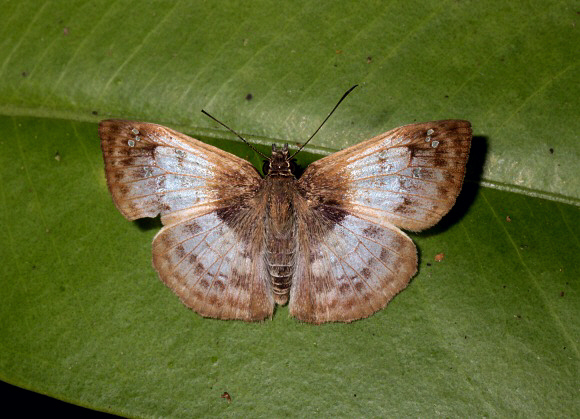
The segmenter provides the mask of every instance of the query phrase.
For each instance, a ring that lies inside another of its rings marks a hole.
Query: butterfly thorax
[[[266,247],[265,258],[275,300],[279,304],[285,304],[288,299],[294,267],[294,261],[296,249],[295,231],[294,196],[296,189],[295,183],[296,179],[292,173],[288,155],[288,149],[286,144],[281,150],[273,146],[272,155],[268,162],[268,169],[265,181],[267,205],[265,224],[265,235]]]

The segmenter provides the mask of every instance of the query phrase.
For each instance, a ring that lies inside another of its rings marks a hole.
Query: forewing
[[[237,206],[211,212],[164,227],[155,237],[153,243],[153,262],[162,280],[179,296],[183,303],[204,317],[253,321],[261,320],[272,316],[274,308],[274,301],[263,259],[263,223],[259,222],[259,215],[254,208]]]
[[[119,120],[105,120],[100,123],[99,132],[104,159],[107,182],[115,204],[121,213],[130,220],[161,215],[164,224],[181,219],[180,215],[172,214],[179,210],[194,213],[205,208],[216,208],[227,206],[227,201],[253,195],[259,187],[261,180],[260,176],[250,163],[231,154],[203,143],[166,127],[154,124]]]
[[[307,202],[297,205],[299,248],[290,296],[289,308],[291,315],[303,321],[319,324],[325,322],[348,322],[367,317],[384,307],[397,293],[406,287],[410,279],[416,273],[417,259],[416,249],[411,239],[400,230],[392,225],[382,224],[352,215],[336,208],[323,206],[312,209]]]
[[[404,229],[419,231],[436,224],[452,207],[461,188],[471,142],[471,124],[466,120],[444,120],[404,126],[395,129],[319,160],[310,165],[299,180],[299,187],[309,200],[317,205],[346,206],[353,214],[363,214],[369,218],[389,222]]]

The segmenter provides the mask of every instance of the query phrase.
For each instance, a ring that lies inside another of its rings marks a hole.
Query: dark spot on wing
[[[338,288],[341,293],[343,294],[349,292],[351,289],[350,284],[346,282],[343,282],[345,283],[340,284]]]
[[[414,204],[413,200],[407,197],[403,197],[403,202],[398,205],[394,210],[395,213],[400,213],[404,215],[410,215],[414,213],[415,213]]]
[[[392,255],[392,253],[387,250],[388,249],[382,248],[380,253],[379,258],[386,266],[390,266]]]
[[[444,177],[444,181],[447,183],[454,183],[455,181],[455,177],[453,173],[448,171],[444,171],[446,172],[443,172]]]
[[[184,227],[188,234],[192,236],[193,236],[200,232],[201,230],[201,228],[197,222],[190,222],[190,223],[185,225]]]
[[[405,247],[407,243],[404,237],[403,237],[399,235],[394,235],[392,238],[391,243],[393,244],[392,247],[396,252],[398,252],[403,248]]]
[[[344,220],[348,214],[348,212],[341,208],[340,204],[336,202],[329,201],[329,202],[317,206],[315,209],[319,211],[325,218],[333,223],[338,224]]]
[[[446,186],[442,184],[438,184],[437,187],[437,192],[439,196],[448,196],[450,195],[449,188]]]
[[[433,160],[433,165],[438,168],[443,168],[447,166],[447,159],[438,157]]]
[[[186,253],[184,248],[182,245],[178,245],[175,249],[177,254],[180,259],[184,258],[186,255]]]
[[[127,185],[123,184],[120,184],[118,189],[121,194],[123,195],[127,195],[129,193],[130,189]]]
[[[195,274],[199,276],[205,272],[205,269],[202,263],[197,263],[195,267]]]
[[[222,292],[225,290],[225,286],[223,282],[221,280],[218,280],[214,281],[214,287],[217,291],[221,293]]]
[[[343,305],[344,309],[348,310],[353,309],[351,308],[357,305],[357,303],[356,298],[352,297],[354,298],[350,298],[344,301]]]
[[[134,157],[154,157],[155,146],[146,146],[140,147],[134,146],[136,147],[129,147],[125,149],[125,153],[129,156]]]
[[[374,225],[371,225],[363,230],[364,235],[372,238],[376,238],[380,237],[382,233],[382,229]]]
[[[425,168],[419,171],[418,172],[418,178],[424,180],[433,180],[434,178],[434,174],[432,170],[430,169],[425,169]]]
[[[174,271],[172,275],[175,281],[179,283],[184,282],[185,278],[185,277],[183,273],[178,271]]]

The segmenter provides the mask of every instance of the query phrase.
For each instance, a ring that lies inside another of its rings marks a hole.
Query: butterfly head
[[[276,144],[272,144],[272,154],[268,160],[264,161],[263,168],[263,173],[269,177],[276,176],[294,176],[293,172],[294,170],[294,164],[289,155],[288,144],[286,144],[281,148],[277,148]]]

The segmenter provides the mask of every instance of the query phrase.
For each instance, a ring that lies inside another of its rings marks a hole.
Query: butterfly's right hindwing
[[[335,206],[333,210],[324,207],[312,208],[298,197],[297,202],[299,248],[289,303],[290,314],[300,320],[317,324],[325,322],[349,322],[367,317],[384,307],[399,292],[406,287],[410,279],[416,271],[417,257],[415,246],[409,237],[396,227],[357,217]]]

